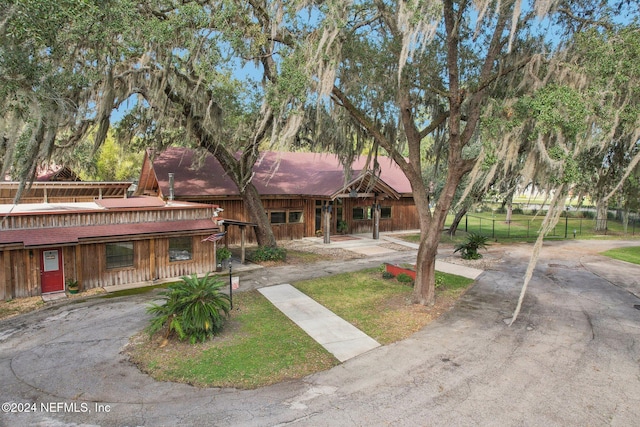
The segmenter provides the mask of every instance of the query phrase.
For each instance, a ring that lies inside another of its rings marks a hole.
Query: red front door
[[[41,285],[43,294],[53,292],[64,291],[64,277],[62,265],[62,253],[61,249],[49,249],[41,251]]]

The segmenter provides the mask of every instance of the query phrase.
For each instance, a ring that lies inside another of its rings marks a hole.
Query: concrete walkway
[[[328,244],[323,244],[321,239],[317,238],[313,238],[307,239],[325,247],[345,249],[370,257],[378,256],[397,253],[398,252],[383,245],[390,243],[406,247],[411,249],[418,250],[419,244],[408,242],[400,238],[394,237],[395,233],[380,233],[380,239],[375,240],[366,235],[361,234],[353,235],[348,235],[354,239],[332,242]],[[438,260],[436,260],[436,270],[442,272],[457,275],[475,280],[483,271],[479,269],[457,264],[453,264]]]
[[[378,342],[309,297],[288,284],[282,284],[258,289],[268,300],[315,340],[342,362],[380,346]]]
[[[272,286],[261,287],[257,290],[266,297],[271,303],[341,362],[345,361],[380,346],[378,342],[289,284],[283,284]],[[394,254],[398,252],[383,245],[393,243],[416,249],[418,245],[395,238],[390,235],[381,235],[381,239],[375,240],[363,235],[354,235],[352,239],[334,242],[325,245],[320,239],[312,239],[313,242],[324,247],[345,249],[371,257]],[[436,270],[469,278],[474,280],[484,271],[474,268],[452,264],[436,260]]]

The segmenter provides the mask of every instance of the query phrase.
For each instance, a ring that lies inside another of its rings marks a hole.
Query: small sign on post
[[[229,266],[229,290],[230,304],[230,308],[233,309],[233,290],[235,290],[239,288],[240,279],[239,276],[232,276],[232,265],[230,261]]]

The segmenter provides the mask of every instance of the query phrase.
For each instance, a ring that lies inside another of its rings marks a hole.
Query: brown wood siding
[[[215,270],[215,254],[214,243],[201,241],[209,235],[192,236],[192,261],[169,262],[169,238],[154,239],[153,244],[151,240],[134,241],[134,267],[115,269],[106,269],[106,244],[91,244],[79,246],[83,258],[82,273],[82,289],[137,283],[149,282],[156,280],[177,279],[186,275],[207,273]],[[155,272],[151,273],[152,256]],[[153,245],[154,250],[150,251]]]
[[[392,231],[415,230],[420,228],[419,216],[416,207],[412,198],[403,198],[390,204],[392,208],[391,219],[389,220],[381,220],[381,231]],[[384,226],[390,229],[382,229],[383,226],[383,222],[389,222]],[[382,203],[382,207],[388,204]]]
[[[82,253],[83,264],[82,269],[82,289],[91,289],[93,288],[144,282],[151,280],[149,269],[149,240],[142,240],[140,241],[134,241],[134,266],[126,268],[112,269],[106,269],[106,244],[90,244],[78,246]]]
[[[411,198],[403,198],[399,200],[384,200],[379,204],[384,207],[391,207],[391,218],[384,219],[380,219],[380,231],[385,232],[419,229],[419,221],[416,208]],[[353,207],[371,208],[373,200],[361,199],[344,199],[343,210],[343,217],[348,225],[348,232],[353,234],[373,232],[373,219],[353,220]]]
[[[211,242],[201,242],[208,235],[192,236],[192,259],[188,261],[175,261],[173,262],[169,260],[169,238],[156,239],[155,244],[155,275],[154,279],[171,279],[193,274],[203,274],[209,272],[215,271],[215,244]]]
[[[11,270],[11,266],[10,261],[11,255],[10,251],[0,251],[0,299],[4,301],[5,300],[11,299],[14,297],[12,289]]]
[[[0,280],[0,298],[5,299],[19,298],[26,297],[41,295],[40,280],[40,251],[36,250],[8,250],[2,252],[0,258],[1,265]]]
[[[72,246],[62,247],[63,265],[65,285],[65,291],[66,289],[66,282],[73,280],[78,280],[77,276],[76,267],[76,247]]]
[[[18,215],[7,217],[5,222],[4,229],[25,229],[49,227],[67,227],[76,226],[121,224],[151,222],[184,220],[203,219],[210,218],[212,214],[212,208],[206,208],[197,209],[170,209],[146,210],[142,211],[138,210],[110,212],[106,211],[80,212],[76,211],[68,214],[44,214]]]
[[[288,224],[273,224],[272,229],[277,240],[285,240],[300,239],[306,236],[314,235],[314,205],[315,201],[298,197],[292,198],[263,199],[263,204],[269,216],[272,211],[281,212],[286,212],[288,217],[289,212],[295,211],[302,212],[303,218],[302,223]],[[223,199],[209,202],[219,205],[224,210],[221,214],[220,217],[246,222],[252,222],[248,212],[244,207],[243,200],[231,199]],[[227,228],[227,237],[221,243],[235,245],[240,244],[241,240],[241,231],[239,226],[231,226]],[[246,243],[251,244],[256,242],[255,235],[251,227],[247,227]],[[202,200],[192,199],[187,201],[201,203],[210,203]]]
[[[5,251],[4,256],[8,256],[10,265],[8,275],[5,268],[5,291],[8,297],[17,298],[41,295],[40,282],[40,268],[39,263],[40,251],[36,250],[15,250],[13,251]]]
[[[149,195],[158,196],[158,185],[157,178],[154,171],[152,167],[152,163],[149,159],[148,153],[145,153],[145,157],[143,163],[137,189],[136,190],[135,195]]]
[[[274,234],[277,240],[290,240],[315,236],[315,219],[316,199],[306,199],[298,197],[290,199],[262,199],[266,212],[299,210],[303,212],[303,224],[273,224]],[[410,230],[419,229],[419,218],[411,197],[404,197],[399,200],[385,200],[381,202],[381,206],[390,206],[392,210],[391,218],[380,220],[380,232]],[[371,207],[373,199],[354,199],[346,198],[342,200],[343,218],[348,224],[348,233],[373,233],[373,220],[353,220],[353,207],[357,206],[366,207]],[[242,221],[250,222],[250,218],[244,207],[242,200],[222,199],[208,202],[217,204],[224,209],[221,217]],[[240,227],[232,226],[227,229],[228,234],[223,243],[235,245],[240,244]],[[246,243],[255,243],[255,234],[248,228]],[[335,233],[337,216],[334,210],[332,221],[332,233]],[[194,202],[204,203],[206,201],[195,199],[188,200]],[[335,210],[338,204],[334,203]]]

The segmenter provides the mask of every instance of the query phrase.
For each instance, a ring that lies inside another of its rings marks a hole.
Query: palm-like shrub
[[[165,300],[164,304],[157,304],[153,303],[147,308],[148,312],[154,315],[150,324],[147,328],[147,332],[152,335],[161,330],[165,329],[166,339],[175,334],[180,340],[189,339],[191,343],[203,341],[213,336],[221,330],[230,310],[230,297],[220,291],[225,283],[207,274],[200,279],[194,274],[190,276],[183,276],[181,282],[169,286],[167,290],[160,293],[161,297]]]
[[[477,250],[486,248],[489,244],[487,243],[488,237],[483,235],[477,234],[472,232],[468,234],[466,241],[455,246],[454,253],[460,251],[462,259],[469,259],[469,260],[482,258],[482,254],[480,254]]]

